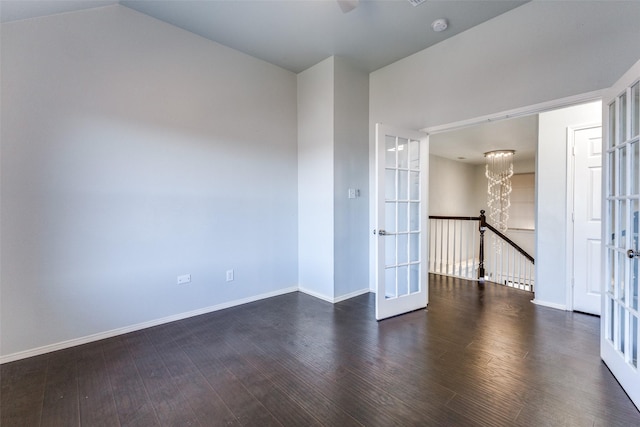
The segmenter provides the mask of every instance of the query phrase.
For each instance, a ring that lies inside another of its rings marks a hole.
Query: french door
[[[640,246],[638,237],[640,204],[640,60],[608,91],[603,101],[603,132],[606,157],[604,164],[605,221],[603,227],[602,241],[606,242],[604,257],[604,285],[601,310],[601,357],[637,407],[640,408],[640,367],[638,357],[640,342],[640,313],[638,300],[640,269]]]
[[[376,231],[376,314],[376,319],[379,320],[426,307],[428,300],[427,250],[428,150],[428,140],[426,135],[416,132],[391,128],[377,123],[376,128]]]

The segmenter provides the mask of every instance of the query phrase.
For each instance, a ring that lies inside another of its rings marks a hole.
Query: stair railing
[[[535,279],[534,258],[518,245],[486,221],[483,209],[478,217],[434,216],[429,216],[429,272],[439,274],[481,281],[487,280],[528,291],[533,291]]]

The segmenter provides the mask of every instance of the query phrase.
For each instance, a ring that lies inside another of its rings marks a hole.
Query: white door
[[[428,300],[427,249],[428,151],[428,140],[426,135],[417,132],[395,129],[377,123],[376,131],[376,231],[376,320],[383,319],[426,307]]]
[[[604,164],[605,190],[604,221],[602,238],[605,243],[601,327],[601,357],[634,403],[640,409],[640,373],[638,359],[640,336],[640,314],[638,302],[639,287],[638,282],[640,248],[638,242],[638,215],[640,205],[640,60],[609,90],[603,100],[603,115],[605,158]]]
[[[601,295],[600,289],[601,267],[601,217],[602,205],[601,200],[602,190],[601,186],[602,176],[602,130],[601,125],[572,129],[573,134],[574,170],[574,195],[573,272],[573,309],[591,314],[600,315]]]

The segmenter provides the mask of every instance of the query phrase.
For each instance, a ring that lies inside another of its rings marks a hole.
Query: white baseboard
[[[336,297],[333,302],[336,303],[340,302],[359,296],[370,292],[370,288],[364,288],[359,290],[340,296]]]
[[[300,287],[298,290],[303,293],[325,301],[333,304],[370,292],[370,288],[364,288],[341,296],[335,297],[330,297],[326,295],[304,288]]]
[[[333,297],[328,296],[308,289],[306,288],[300,287],[299,286],[298,291],[314,297],[325,301],[333,304],[335,302],[334,301]]]
[[[539,299],[535,299],[531,301],[531,302],[537,305],[543,306],[560,310],[567,311],[567,309],[566,305],[549,302],[543,301],[537,300]]]
[[[199,309],[129,326],[74,339],[2,356],[0,358],[0,364],[7,363],[31,357],[104,339],[132,332],[167,323],[217,311],[276,296],[298,291],[298,286],[286,288],[275,291],[249,297]]]

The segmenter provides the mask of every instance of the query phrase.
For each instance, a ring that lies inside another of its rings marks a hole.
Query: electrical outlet
[[[191,275],[189,274],[184,274],[186,275],[181,275],[177,277],[177,283],[178,285],[182,284],[186,284],[191,282]]]
[[[226,281],[229,282],[234,280],[234,270],[232,269],[226,271]]]

